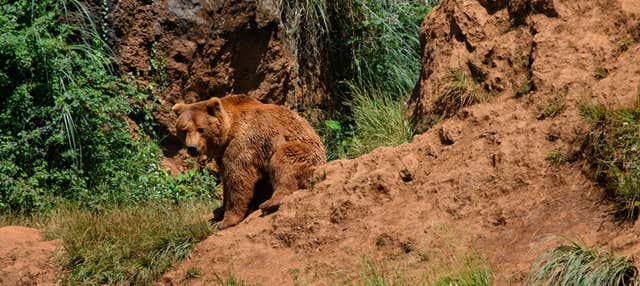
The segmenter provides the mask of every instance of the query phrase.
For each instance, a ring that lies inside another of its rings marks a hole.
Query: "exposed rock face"
[[[569,85],[590,88],[598,84],[592,73],[598,67],[610,66],[625,53],[618,48],[620,41],[633,36],[633,31],[637,29],[638,15],[630,1],[584,1],[520,0],[509,1],[495,0],[445,0],[434,12],[427,16],[421,27],[423,66],[420,80],[412,99],[415,123],[419,132],[425,130],[438,111],[435,105],[450,80],[447,75],[452,70],[460,69],[478,84],[480,89],[494,98],[498,95],[512,95],[517,97],[531,93],[546,95],[570,90]],[[526,97],[529,101],[544,98],[544,96]]]

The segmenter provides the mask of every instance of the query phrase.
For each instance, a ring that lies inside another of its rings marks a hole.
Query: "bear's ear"
[[[176,115],[180,115],[183,111],[185,106],[185,104],[181,103],[176,103],[172,108],[172,110]]]
[[[222,110],[222,104],[219,98],[215,97],[211,97],[207,102],[207,111],[209,114],[209,115],[213,116],[221,112]]]

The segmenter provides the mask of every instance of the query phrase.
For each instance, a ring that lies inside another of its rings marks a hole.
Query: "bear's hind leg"
[[[324,161],[323,157],[318,155],[317,149],[307,143],[295,142],[289,142],[277,149],[270,161],[270,181],[273,187],[273,193],[270,199],[261,204],[259,207],[263,212],[272,212],[278,208],[283,198],[297,190],[306,187],[306,182],[311,176],[315,166]]]

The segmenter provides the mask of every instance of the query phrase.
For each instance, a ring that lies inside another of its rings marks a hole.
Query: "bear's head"
[[[229,116],[225,111],[219,98],[214,97],[206,101],[202,101],[191,104],[176,103],[171,110],[178,115],[176,126],[177,135],[185,145],[189,154],[195,157],[201,155],[214,156],[221,152],[227,144],[228,140],[228,135],[231,124]]]

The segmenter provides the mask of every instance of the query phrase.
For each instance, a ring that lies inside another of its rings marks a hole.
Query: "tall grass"
[[[186,257],[189,251],[195,243],[207,237],[210,231],[206,215],[210,210],[210,204],[196,201],[186,201],[179,204],[157,201],[153,201],[130,207],[120,207],[98,212],[71,206],[58,212],[53,218],[47,231],[47,237],[62,239],[64,250],[60,259],[64,270],[63,285],[101,285],[105,284],[116,285],[126,284],[133,285],[146,285],[153,281],[176,261]]]
[[[637,219],[640,203],[640,104],[630,108],[611,110],[605,107],[583,102],[580,106],[580,114],[591,126],[590,130],[582,136],[581,143],[582,154],[591,165],[596,180],[607,189],[618,206],[619,213],[628,218]]]
[[[355,157],[367,153],[380,146],[394,146],[406,142],[411,139],[413,132],[411,127],[405,116],[405,102],[404,97],[398,100],[390,97],[390,95],[378,90],[366,89],[361,89],[361,87],[354,86],[350,87],[353,96],[352,107],[353,121],[356,127],[355,132],[349,143],[349,148],[346,149],[347,157]]]
[[[334,6],[336,23],[332,26],[331,43],[335,56],[350,63],[338,69],[342,84],[340,90],[347,100],[348,114],[330,120],[340,122],[340,127],[322,131],[329,140],[325,142],[329,153],[336,151],[340,154],[328,154],[328,158],[347,157],[357,157],[378,147],[396,145],[409,140],[413,133],[408,122],[404,117],[404,105],[418,78],[420,67],[419,42],[419,26],[424,17],[431,9],[432,2],[404,0],[387,0],[383,1],[363,0],[340,0]],[[336,130],[343,133],[336,134]]]
[[[551,249],[546,252],[539,258],[535,264],[529,280],[530,285],[563,286],[593,286],[597,285],[620,286],[640,285],[638,278],[638,270],[634,265],[633,261],[622,256],[617,256],[610,252],[595,248],[588,248],[576,242],[571,242],[567,244],[562,244]]]
[[[430,264],[423,265],[424,269],[416,269],[419,271],[410,271],[418,275],[410,275],[408,268],[386,263],[377,263],[372,261],[364,256],[359,263],[359,271],[356,277],[345,277],[338,285],[361,286],[465,286],[485,286],[492,285],[493,279],[491,271],[484,261],[473,257],[467,257],[462,264],[442,266]]]

